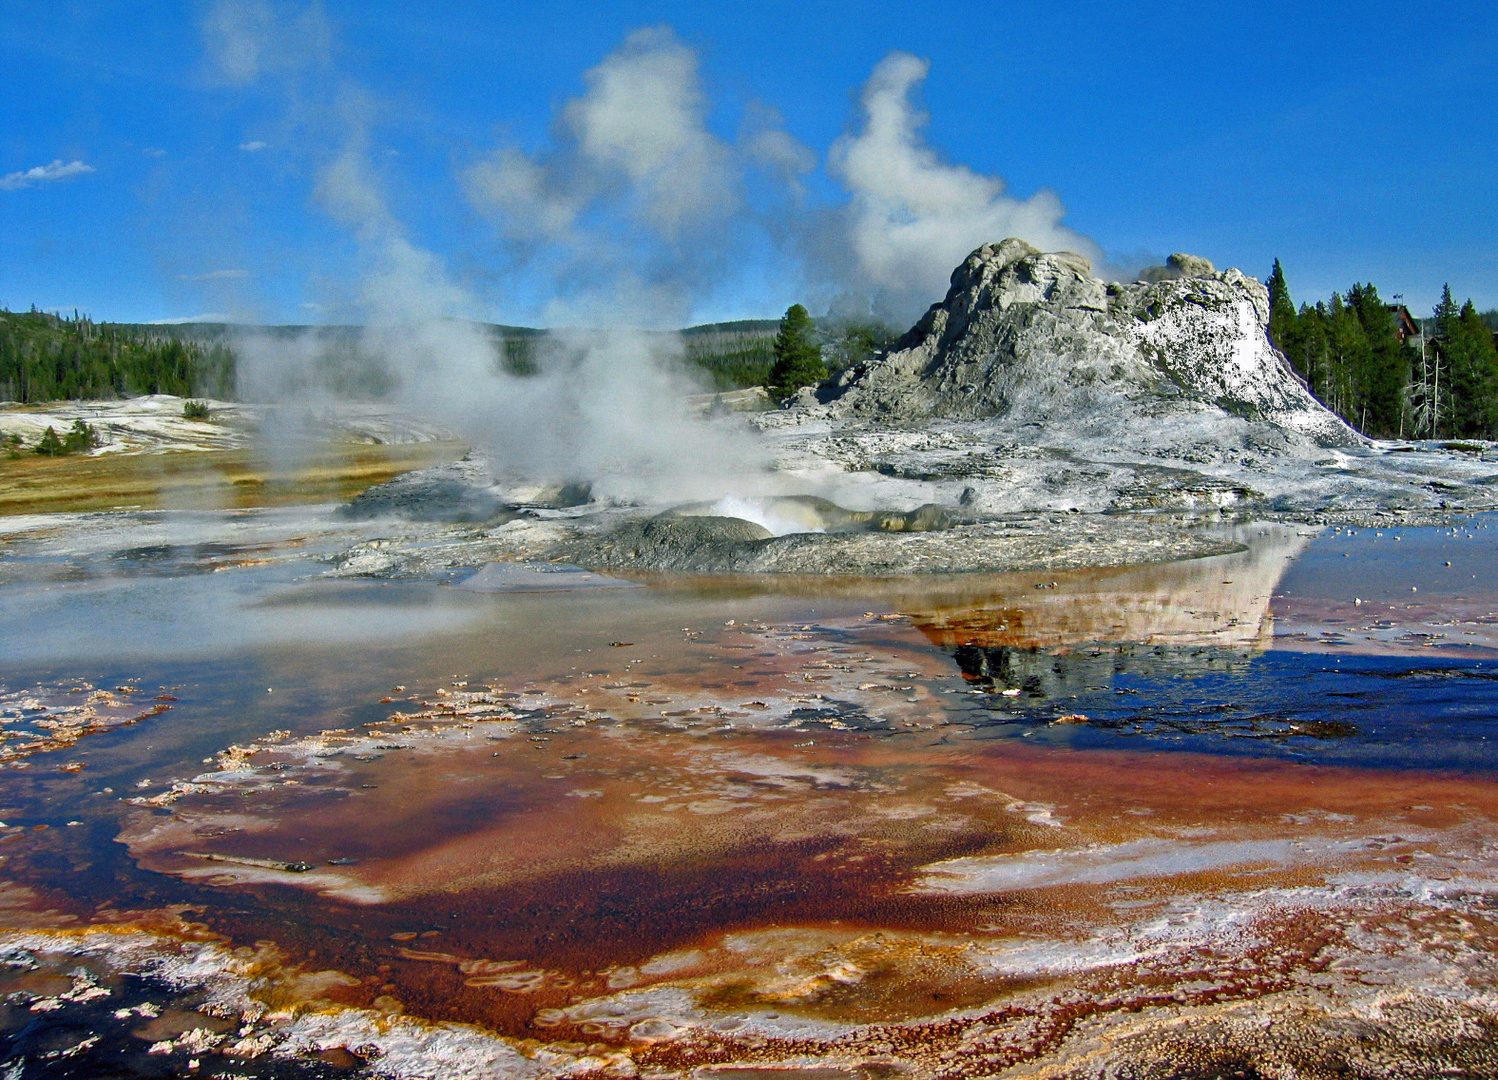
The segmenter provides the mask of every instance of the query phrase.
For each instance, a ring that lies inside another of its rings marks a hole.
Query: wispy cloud
[[[199,315],[152,320],[145,325],[179,325],[197,323],[225,323],[237,321],[233,316],[223,313],[205,313]]]
[[[239,149],[246,152],[255,153],[265,149],[269,146],[266,142],[258,140],[254,140],[239,144]]]
[[[262,0],[217,0],[208,9],[204,24],[205,37],[215,76],[232,85],[248,85],[266,75],[285,75],[328,63],[331,52],[331,29],[320,3],[312,3],[299,13],[293,13],[285,3]]]
[[[17,190],[51,182],[63,180],[83,174],[95,172],[95,168],[79,160],[65,163],[59,158],[49,164],[35,167],[28,170],[12,172],[0,177],[0,190]]]
[[[195,275],[179,275],[179,280],[197,282],[203,282],[220,280],[243,279],[250,276],[250,271],[243,269],[218,269]]]

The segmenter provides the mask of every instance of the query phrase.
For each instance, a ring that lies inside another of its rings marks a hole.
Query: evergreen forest
[[[96,323],[84,316],[63,317],[37,311],[18,313],[0,310],[0,400],[33,403],[64,399],[105,399],[156,393],[226,397],[233,393],[233,359],[224,345],[214,346],[148,333],[141,328]]]
[[[1278,259],[1268,279],[1271,312],[1269,335],[1316,397],[1360,432],[1378,438],[1498,438],[1498,311],[1479,313],[1470,299],[1458,306],[1447,285],[1430,318],[1405,317],[1403,307],[1386,303],[1372,283],[1357,284],[1314,305],[1294,306]]]
[[[778,324],[771,320],[745,320],[692,327],[681,331],[684,358],[688,365],[699,370],[713,390],[724,391],[765,384],[776,358],[773,347]]]

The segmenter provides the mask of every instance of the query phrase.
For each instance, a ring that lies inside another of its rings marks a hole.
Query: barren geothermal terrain
[[[1498,1077],[1498,446],[1365,440],[1312,399],[1266,338],[1267,294],[1255,280],[1183,255],[1132,285],[1099,281],[1083,259],[1009,240],[977,249],[953,274],[951,291],[883,355],[770,411],[733,412],[734,400],[660,399],[653,426],[681,441],[631,457],[632,442],[549,466],[513,453],[518,434],[384,408],[213,405],[208,421],[184,421],[176,398],[0,411],[0,431],[24,434],[87,417],[108,439],[88,457],[0,461],[0,1064],[5,1076],[776,1079]]]

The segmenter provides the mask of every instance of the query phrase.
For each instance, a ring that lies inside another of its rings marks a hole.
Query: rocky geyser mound
[[[1206,259],[1178,254],[1133,284],[1108,283],[1093,276],[1087,260],[1070,252],[1044,254],[1019,239],[979,247],[953,272],[949,293],[883,356],[846,371],[820,394],[834,416],[896,421],[941,418],[972,420],[1002,418],[1014,424],[1102,421],[1141,434],[1172,414],[1191,418],[1193,428],[1216,417],[1281,428],[1324,446],[1353,446],[1364,440],[1315,400],[1267,338],[1269,303],[1266,287],[1236,270],[1216,271]]]

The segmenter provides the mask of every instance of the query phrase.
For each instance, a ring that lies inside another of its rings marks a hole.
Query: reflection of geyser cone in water
[[[907,612],[914,625],[939,647],[951,651],[967,677],[1041,692],[1104,681],[1121,668],[1165,672],[1186,662],[1195,666],[1207,652],[1225,661],[1234,653],[1246,657],[1267,649],[1273,635],[1270,600],[1288,564],[1309,544],[1309,536],[1283,526],[1259,524],[1242,527],[1237,536],[1248,549],[1234,554],[1112,571],[1078,571],[1019,589],[966,597],[950,606]]]

